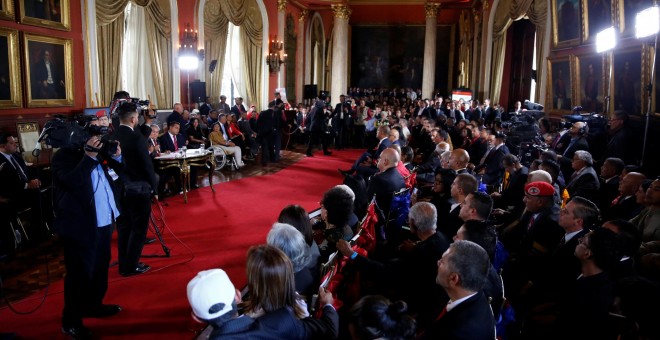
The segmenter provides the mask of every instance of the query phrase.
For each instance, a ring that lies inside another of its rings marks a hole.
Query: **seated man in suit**
[[[622,178],[621,175],[626,164],[620,158],[608,158],[607,157],[600,168],[600,178],[599,201],[596,202],[601,210],[608,208],[612,202],[619,194],[619,183]]]
[[[510,154],[509,148],[505,145],[506,135],[500,131],[495,134],[495,140],[492,148],[487,153],[483,165],[480,166],[478,171],[482,176],[482,182],[486,184],[486,185],[495,186],[500,184],[504,173],[504,167],[502,163],[502,160],[505,155]]]
[[[160,145],[161,153],[165,153],[168,154],[172,152],[177,152],[182,148],[186,146],[187,141],[185,137],[180,134],[180,123],[177,121],[172,121],[168,123],[168,131],[160,137]],[[175,190],[172,191],[173,195],[182,191],[180,169],[174,168],[169,168],[163,172],[159,185],[159,193],[166,194],[168,193],[164,189],[165,184],[169,179],[170,177],[174,177],[175,185]],[[191,188],[195,189],[199,187],[197,184],[197,167],[191,167],[190,174]]]
[[[424,331],[420,338],[425,339],[495,339],[495,320],[487,299],[482,290],[489,269],[490,263],[488,255],[482,247],[470,241],[462,240],[456,240],[449,248],[438,262],[438,273],[436,279],[436,283],[443,287],[448,295],[450,300],[431,326]]]
[[[593,168],[593,160],[591,155],[589,152],[582,150],[577,150],[573,157],[572,168],[575,171],[566,187],[566,189],[571,197],[580,196],[588,199],[592,201],[597,201],[598,191],[600,187],[600,182],[598,176]]]
[[[572,169],[571,162],[576,151],[581,150],[589,151],[589,145],[586,139],[586,135],[588,134],[588,125],[584,122],[575,122],[571,128],[559,141],[555,149],[555,150],[560,157],[558,159],[561,166],[561,171],[565,179],[570,178],[574,170]]]
[[[506,221],[510,221],[510,217],[517,218],[524,209],[523,196],[524,198],[524,187],[527,181],[529,171],[527,167],[523,166],[515,155],[510,154],[503,156],[502,163],[505,169],[504,177],[501,188],[501,192],[493,192],[491,195],[495,202],[495,206],[500,210],[493,211],[496,216],[502,216],[501,220]]]
[[[378,173],[373,176],[369,182],[367,189],[367,196],[370,201],[376,194],[376,203],[383,213],[384,216],[388,216],[392,199],[392,195],[405,187],[405,182],[403,178],[396,168],[400,159],[398,154],[395,150],[387,148],[381,153],[377,163]]]
[[[451,153],[449,160],[449,167],[453,170],[458,174],[466,173],[470,173],[470,170],[467,169],[467,166],[470,160],[470,156],[466,150],[458,148],[459,149],[454,149]]]
[[[350,175],[354,172],[361,166],[370,166],[374,164],[379,158],[382,152],[389,147],[392,143],[389,138],[390,134],[390,127],[383,125],[378,128],[377,133],[377,137],[379,142],[375,150],[371,150],[367,151],[360,156],[349,170],[345,170],[339,169],[339,172],[344,175]]]
[[[620,180],[618,188],[618,194],[601,212],[603,221],[618,219],[630,220],[636,216],[641,211],[643,207],[637,202],[635,194],[642,184],[646,179],[646,175],[636,172],[630,172],[624,176],[622,180]]]

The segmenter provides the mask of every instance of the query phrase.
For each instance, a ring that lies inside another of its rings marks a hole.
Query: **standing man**
[[[235,104],[230,110],[231,114],[233,114],[237,117],[242,117],[242,113],[247,111],[243,104],[243,98],[241,97],[236,97],[235,100]]]
[[[139,126],[139,129],[142,134],[145,138],[149,138],[152,132],[152,125],[155,124],[155,120],[157,116],[156,112],[150,107],[149,109],[145,110],[142,111],[143,115],[144,122],[143,124]]]
[[[325,96],[321,96],[316,102],[310,113],[310,118],[311,122],[309,130],[310,132],[310,137],[308,147],[306,153],[307,157],[313,157],[313,148],[321,142],[324,155],[330,155],[331,153],[328,149],[328,139],[326,135],[327,127],[325,124],[325,114],[324,109],[326,104],[325,100]]]
[[[490,267],[489,256],[482,247],[473,242],[464,240],[456,240],[449,248],[438,262],[438,273],[436,279],[436,283],[443,287],[450,299],[446,306],[437,317],[435,322],[422,334],[421,339],[495,339],[495,322],[491,308],[482,289]]]
[[[226,99],[227,99],[225,95],[221,95],[220,97],[220,101],[218,107],[218,111],[221,115],[221,113],[230,114],[231,110],[230,106],[226,103]]]
[[[62,332],[76,339],[91,339],[92,332],[83,325],[82,319],[86,317],[100,318],[115,315],[122,310],[120,306],[102,304],[108,285],[108,271],[111,255],[111,244],[113,224],[120,215],[114,183],[118,177],[114,170],[121,168],[122,155],[119,147],[114,155],[100,156],[99,151],[103,144],[97,135],[89,139],[84,148],[62,148],[55,153],[52,163],[53,180],[55,188],[55,201],[56,217],[53,223],[63,245],[66,274],[64,284],[64,306],[62,318]]]
[[[341,94],[339,99],[339,103],[337,103],[334,110],[333,115],[332,125],[336,132],[335,145],[336,150],[340,150],[344,148],[344,143],[347,138],[345,138],[345,130],[348,131],[348,122],[350,121],[349,117],[351,117],[351,106],[349,101],[347,104],[345,95]]]
[[[273,101],[269,103],[269,108],[260,113],[257,119],[257,127],[258,139],[261,144],[262,156],[261,160],[262,166],[266,166],[271,161],[275,161],[274,145],[276,132],[275,128],[273,107],[276,103]]]
[[[124,146],[123,160],[125,165],[120,178],[123,186],[122,197],[123,216],[118,225],[118,251],[119,273],[123,276],[129,276],[141,274],[149,270],[150,266],[139,261],[145,241],[149,218],[151,211],[151,195],[157,192],[158,182],[149,153],[146,139],[138,132],[134,130],[138,122],[137,106],[133,103],[126,102],[119,105],[118,112],[120,125],[112,136]]]
[[[211,98],[210,96],[206,96],[205,98],[205,102],[199,107],[200,115],[207,118],[211,110],[213,110],[213,108],[211,104]]]
[[[279,162],[280,158],[281,142],[281,130],[282,124],[287,121],[283,115],[285,105],[283,101],[279,92],[275,92],[275,96],[273,110],[274,139],[273,143],[274,149],[274,162]]]

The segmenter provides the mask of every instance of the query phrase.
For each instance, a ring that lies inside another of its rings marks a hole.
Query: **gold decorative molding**
[[[332,4],[331,7],[332,10],[335,18],[348,19],[349,19],[350,16],[352,12],[350,8],[347,5],[343,4]]]
[[[284,11],[286,10],[287,0],[277,0],[277,5],[278,11]]]
[[[426,18],[433,18],[437,17],[437,14],[440,7],[440,3],[426,2],[424,5],[424,9]]]
[[[484,0],[482,4],[483,13],[484,12],[488,12],[490,4],[489,5],[489,0]]]
[[[480,11],[473,7],[472,9],[472,13],[473,19],[475,23],[476,24],[480,23],[481,19],[481,15]]]
[[[301,23],[305,21],[309,14],[309,10],[305,9],[303,9],[300,13],[299,19],[298,19]]]

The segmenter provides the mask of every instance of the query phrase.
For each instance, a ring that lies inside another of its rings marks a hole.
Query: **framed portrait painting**
[[[603,113],[605,109],[605,93],[607,92],[608,70],[604,69],[606,65],[603,60],[604,55],[594,55],[590,56],[575,56],[575,72],[577,76],[575,87],[577,88],[576,95],[576,103],[582,107],[584,113]]]
[[[73,106],[73,83],[72,60],[72,40],[29,34],[24,34],[24,46],[25,76],[27,95],[27,107],[36,107]]]
[[[70,31],[71,27],[71,23],[69,3],[70,0],[17,0],[20,4],[20,22],[24,24]]]
[[[560,48],[577,45],[580,41],[580,23],[580,0],[552,0],[552,17],[553,47]]]
[[[14,18],[14,7],[13,0],[0,0],[0,19],[4,19],[13,20]]]
[[[601,31],[615,24],[617,11],[616,3],[621,0],[590,0],[582,2],[583,32],[583,41],[595,41],[595,36]],[[616,26],[621,26],[618,22]]]
[[[18,31],[4,28],[0,28],[0,109],[7,108],[12,108],[21,107],[22,101],[19,51],[19,44]]]
[[[624,22],[623,27],[623,31],[625,35],[635,35],[635,27],[636,15],[640,12],[654,5],[654,0],[622,0],[622,4],[618,7],[623,10],[618,10],[622,14]]]
[[[613,54],[613,61],[612,89],[613,99],[612,106],[613,110],[624,110],[630,115],[640,115],[642,112],[642,104],[644,83],[642,77],[642,54],[641,47],[637,49],[618,51]]]
[[[573,84],[571,69],[571,57],[562,57],[564,58],[548,59],[548,89],[549,89],[546,100],[546,110],[552,112],[561,113],[570,112],[574,104],[573,101],[574,97],[572,92]]]

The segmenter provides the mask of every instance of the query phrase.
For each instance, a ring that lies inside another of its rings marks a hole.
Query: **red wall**
[[[49,120],[54,114],[69,114],[80,113],[86,106],[86,95],[85,91],[86,83],[84,67],[85,63],[83,43],[81,7],[81,1],[72,0],[70,4],[71,31],[64,31],[27,25],[18,23],[19,12],[19,4],[23,1],[14,1],[15,7],[15,15],[16,21],[0,20],[0,27],[5,27],[19,30],[20,49],[21,71],[23,89],[26,89],[25,68],[24,52],[22,44],[23,32],[31,34],[36,34],[60,38],[72,39],[73,58],[72,62],[73,68],[74,102],[72,106],[45,108],[27,108],[26,90],[23,91],[23,108],[0,109],[0,129],[9,131],[15,134],[16,128],[15,123],[21,121],[38,121],[41,128],[45,122]]]

